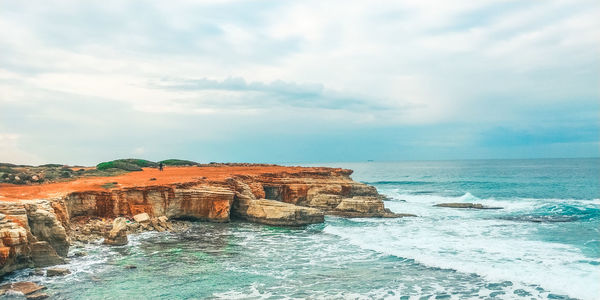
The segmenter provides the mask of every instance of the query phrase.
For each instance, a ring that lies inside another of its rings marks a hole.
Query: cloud
[[[242,78],[227,78],[221,81],[217,80],[205,79],[192,80],[172,79],[163,80],[153,86],[163,89],[194,93],[200,91],[227,92],[223,98],[210,104],[219,107],[227,106],[227,102],[242,98],[235,103],[237,107],[244,106],[252,108],[266,108],[276,106],[285,106],[309,108],[341,110],[356,110],[360,109],[375,110],[383,110],[388,108],[375,102],[371,99],[353,96],[334,91],[328,90],[321,84],[301,84],[279,80],[268,83],[258,82],[247,82]],[[207,104],[205,100],[202,104]]]
[[[569,155],[568,143],[581,150],[576,153],[597,153],[592,134],[572,139],[574,131],[596,132],[599,124],[600,41],[600,5],[595,1],[456,1],[445,3],[437,1],[302,1],[128,1],[106,0],[81,2],[55,1],[34,4],[16,1],[4,3],[0,15],[0,67],[0,134],[18,134],[18,142],[11,140],[11,156],[0,153],[0,160],[9,159],[22,150],[45,160],[74,160],[85,162],[87,156],[101,157],[132,154],[132,149],[143,148],[146,156],[186,154],[190,159],[225,155],[222,160],[270,158],[275,152],[284,160],[312,160],[321,155],[334,158],[387,157],[449,157],[473,149],[500,156],[514,146],[532,147],[543,156],[543,146],[561,141],[553,156]],[[285,156],[284,151],[293,152],[279,140],[310,150]],[[401,147],[412,152],[390,150]],[[325,140],[339,141],[339,147]],[[353,141],[369,141],[373,146]]]

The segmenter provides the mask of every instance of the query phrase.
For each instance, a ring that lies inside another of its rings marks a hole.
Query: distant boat
[[[373,162],[375,160],[367,160],[367,162]]]

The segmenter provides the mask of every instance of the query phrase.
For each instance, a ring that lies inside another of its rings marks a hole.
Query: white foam
[[[325,232],[343,237],[359,247],[405,258],[413,259],[428,266],[452,269],[468,273],[476,273],[492,280],[505,280],[527,284],[537,284],[552,292],[585,299],[596,299],[600,292],[600,267],[586,262],[600,263],[600,259],[592,259],[583,255],[579,249],[571,245],[534,240],[530,238],[535,235],[537,228],[527,223],[518,223],[492,218],[497,214],[505,214],[515,212],[529,212],[549,203],[567,203],[585,207],[598,208],[598,200],[548,199],[543,200],[537,199],[480,199],[468,193],[458,197],[448,197],[436,195],[411,195],[392,190],[383,191],[397,201],[387,201],[385,206],[396,212],[417,214],[419,218],[408,218],[392,221],[380,222],[369,220],[374,226],[353,227],[353,231],[331,223],[325,228]],[[467,210],[433,207],[434,204],[444,202],[475,202],[490,206],[505,207],[501,210]]]
[[[246,299],[250,298],[255,299],[266,299],[271,298],[272,294],[268,292],[260,292],[258,289],[259,284],[253,283],[248,290],[233,290],[225,292],[219,293],[213,293],[213,296],[218,299]],[[260,285],[261,287],[264,285]]]
[[[521,282],[527,284],[537,284],[555,293],[564,294],[584,299],[595,299],[600,293],[600,267],[580,262],[591,259],[584,256],[577,248],[563,244],[528,240],[522,237],[524,232],[534,229],[526,224],[508,224],[503,220],[485,219],[451,218],[436,219],[422,217],[400,220],[395,224],[386,223],[375,226],[353,227],[352,231],[341,226],[329,225],[325,228],[325,232],[343,237],[359,247],[405,258],[410,258],[428,266],[452,269],[467,273],[476,273],[490,280]]]
[[[480,213],[496,213],[530,212],[541,207],[551,205],[571,205],[583,208],[587,208],[600,209],[600,199],[591,199],[587,200],[575,199],[547,199],[525,198],[510,198],[506,199],[490,198],[480,198],[468,192],[461,196],[444,196],[432,194],[410,194],[398,189],[381,189],[380,192],[393,199],[385,204],[394,211],[394,207],[402,210],[398,212],[414,213],[420,215],[429,215],[435,211],[427,209],[437,203],[479,203],[485,206],[496,207],[501,207],[504,209],[497,211],[485,211]],[[434,212],[437,214],[442,210],[449,211],[441,208]],[[403,200],[407,202],[399,202]]]

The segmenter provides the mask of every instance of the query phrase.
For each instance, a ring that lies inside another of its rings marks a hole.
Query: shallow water
[[[18,272],[7,279],[40,281],[56,299],[128,299],[133,298],[186,299],[263,299],[336,298],[359,299],[567,299],[571,298],[597,299],[600,294],[600,159],[585,160],[468,161],[458,162],[342,163],[332,165],[355,169],[354,179],[374,184],[379,191],[391,197],[386,206],[397,212],[415,213],[419,218],[385,219],[350,219],[327,217],[325,223],[298,229],[292,229],[237,222],[226,224],[196,223],[185,233],[146,233],[130,237],[130,245],[110,248],[100,245],[86,245],[87,256],[73,259],[68,266],[74,273],[63,278],[47,278],[28,275],[29,269]],[[432,207],[439,202],[474,202],[505,208],[501,210],[478,210]],[[136,265],[137,269],[125,269],[126,265]]]

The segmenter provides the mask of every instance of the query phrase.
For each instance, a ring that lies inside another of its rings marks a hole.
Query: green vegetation
[[[65,166],[61,164],[45,164],[43,165],[39,165],[39,167],[52,168],[59,168]]]
[[[78,176],[87,177],[102,177],[115,176],[123,174],[130,172],[122,169],[113,168],[109,168],[109,169],[102,170],[94,169],[85,170],[82,172],[76,172]]]
[[[158,162],[154,162],[146,160],[140,159],[119,159],[111,161],[99,163],[96,167],[97,170],[119,169],[127,171],[140,171],[145,167],[158,167],[159,163],[164,163],[165,166],[195,166],[199,164],[193,161],[176,159],[169,159]]]
[[[104,170],[113,168],[120,169],[127,171],[141,171],[143,167],[156,167],[158,164],[154,162],[146,160],[140,159],[119,159],[111,161],[99,163],[96,167],[99,170]]]
[[[198,165],[198,163],[193,161],[176,159],[169,159],[161,161],[158,163],[162,163],[167,166],[193,166]]]
[[[106,183],[100,186],[103,188],[106,189],[110,189],[116,187],[118,183],[116,182],[108,182],[110,183]]]
[[[141,171],[145,167],[158,167],[159,163],[141,159],[135,159],[120,159],[101,163],[92,169],[83,168],[79,166],[74,167],[60,164],[46,164],[38,166],[20,165],[5,163],[0,163],[0,183],[25,184],[37,184],[47,182],[66,181],[84,177],[106,177],[119,175],[134,171]],[[176,159],[167,159],[160,162],[167,166],[196,166],[201,164],[193,161]],[[104,188],[110,188],[109,186]]]
[[[5,173],[11,173],[13,172],[12,168],[5,166],[0,166],[0,172]]]
[[[15,167],[30,167],[32,166],[24,165],[19,165],[8,163],[0,163],[0,167],[12,167],[10,168]]]

